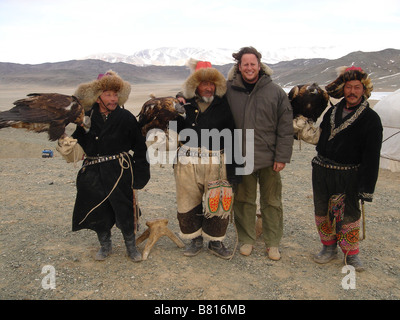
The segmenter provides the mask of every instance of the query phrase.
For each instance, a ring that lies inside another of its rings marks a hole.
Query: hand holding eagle
[[[292,88],[288,95],[293,111],[293,126],[295,139],[304,141],[311,144],[317,144],[318,142],[320,132],[319,127],[314,125],[327,107],[329,99],[327,92],[319,87],[317,83],[312,83],[314,84],[297,85]]]

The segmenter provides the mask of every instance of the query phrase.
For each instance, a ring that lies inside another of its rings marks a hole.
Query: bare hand
[[[185,104],[186,102],[185,98],[181,97],[183,96],[179,96],[177,97],[178,101],[182,104]]]
[[[275,162],[274,161],[273,169],[274,171],[279,172],[284,169],[286,164],[285,163]]]

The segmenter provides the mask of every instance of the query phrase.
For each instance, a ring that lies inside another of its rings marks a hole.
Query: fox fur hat
[[[129,82],[123,80],[116,72],[110,70],[103,74],[99,74],[96,80],[91,81],[93,82],[86,83],[79,85],[74,94],[86,111],[90,110],[100,95],[105,91],[114,91],[118,93],[118,103],[121,107],[125,104],[129,97],[131,90],[131,86]]]
[[[211,63],[207,61],[200,61],[192,58],[187,61],[186,65],[190,68],[191,72],[190,76],[187,78],[182,87],[182,93],[186,99],[190,99],[194,97],[198,86],[202,81],[206,81],[213,82],[216,88],[215,91],[215,95],[221,97],[225,95],[227,89],[226,84],[226,80],[222,73],[216,69],[212,67]]]
[[[338,76],[338,78],[331,83],[326,86],[325,88],[329,96],[338,99],[344,97],[344,86],[347,81],[355,80],[359,80],[363,85],[365,90],[364,92],[364,96],[367,100],[371,95],[372,90],[373,92],[373,85],[367,73],[364,72],[361,68],[352,66],[353,67],[349,67],[343,66],[336,69]]]

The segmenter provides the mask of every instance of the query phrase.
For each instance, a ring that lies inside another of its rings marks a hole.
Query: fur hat
[[[344,66],[336,69],[338,76],[338,78],[331,83],[326,86],[325,88],[327,92],[331,97],[338,99],[344,97],[344,86],[347,81],[355,80],[359,80],[363,84],[365,91],[363,96],[367,99],[370,97],[373,87],[371,80],[368,75],[368,74],[364,72],[361,68],[352,66],[353,67],[349,67]]]
[[[227,89],[226,86],[226,80],[222,73],[216,69],[212,67],[211,63],[206,61],[200,61],[193,59],[189,59],[186,65],[191,69],[191,74],[186,80],[183,85],[182,92],[186,99],[190,99],[195,96],[197,87],[202,81],[206,81],[213,82],[216,88],[215,95],[221,97],[225,95]]]
[[[109,90],[114,91],[118,93],[118,103],[121,107],[125,104],[129,97],[131,91],[131,87],[130,83],[123,80],[116,72],[110,70],[103,74],[99,74],[97,79],[91,82],[79,85],[74,94],[78,99],[86,111],[90,110],[100,95],[105,91]]]

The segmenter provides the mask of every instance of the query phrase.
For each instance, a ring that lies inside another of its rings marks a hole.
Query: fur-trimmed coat
[[[216,96],[210,106],[203,112],[201,112],[195,98],[187,100],[187,104],[185,105],[186,113],[186,118],[178,117],[178,132],[180,132],[184,129],[191,129],[195,131],[198,140],[194,141],[188,139],[189,141],[183,141],[184,144],[189,147],[205,147],[210,150],[216,150],[224,149],[225,153],[230,153],[232,161],[226,165],[228,179],[231,183],[235,183],[239,181],[239,179],[235,174],[236,165],[234,155],[234,131],[235,127],[233,118],[225,96],[221,97]],[[229,149],[228,146],[228,141],[224,140],[222,133],[218,143],[219,147],[217,149],[215,142],[211,135],[206,141],[201,139],[203,129],[210,130],[216,130],[220,133],[224,130],[229,130],[230,136],[232,139],[229,143]]]
[[[292,108],[287,95],[282,88],[272,82],[271,76],[272,70],[264,64],[261,65],[260,77],[251,93],[250,94],[244,85],[242,77],[236,66],[231,69],[228,75],[227,88],[227,96],[237,128],[243,130],[243,145],[246,149],[245,143],[246,137],[246,129],[254,129],[254,167],[253,172],[263,168],[272,166],[274,162],[289,163],[292,155],[293,139],[293,115]]]
[[[196,141],[182,141],[189,147],[205,147],[210,150],[214,150],[217,148],[213,144],[213,140],[211,137],[205,141],[201,140],[201,129],[212,130],[216,130],[220,133],[226,129],[230,131],[230,136],[232,139],[228,149],[224,138],[220,138],[218,150],[224,149],[225,154],[229,152],[231,157],[228,156],[232,161],[226,165],[228,179],[232,184],[240,182],[241,178],[235,175],[235,168],[238,166],[235,161],[234,152],[235,145],[234,136],[235,123],[229,106],[226,97],[226,81],[223,75],[216,68],[202,68],[191,73],[184,83],[181,92],[177,95],[184,97],[187,102],[185,106],[186,114],[186,118],[178,117],[178,133],[185,129],[194,129],[198,138]],[[196,93],[198,85],[203,81],[209,81],[214,83],[215,87],[215,94],[214,99],[205,111],[201,112],[199,105],[199,98]]]
[[[98,103],[94,103],[93,110],[86,113],[91,119],[91,128],[87,134],[82,127],[77,127],[73,135],[84,150],[86,155],[90,157],[112,155],[133,151],[133,156],[129,155],[133,169],[133,177],[132,177],[130,168],[124,170],[119,182],[109,198],[91,213],[81,225],[80,223],[92,208],[100,204],[107,196],[113,188],[121,173],[121,167],[118,159],[82,167],[77,176],[77,195],[73,215],[73,231],[85,228],[103,232],[111,229],[114,224],[125,234],[132,234],[134,230],[133,199],[132,180],[133,179],[133,189],[142,189],[150,179],[150,166],[146,159],[147,148],[136,119],[129,111],[118,106],[114,111],[109,114],[108,119],[104,121],[99,111]]]
[[[343,108],[347,105],[344,98],[339,103],[329,109],[324,116],[320,125],[321,133],[316,149],[319,155],[330,160],[340,164],[355,165],[360,165],[358,172],[359,179],[358,184],[358,193],[366,200],[371,202],[378,176],[380,155],[383,133],[383,129],[380,118],[376,112],[369,107],[368,101],[363,99],[362,103],[354,108],[353,112],[342,118]]]

